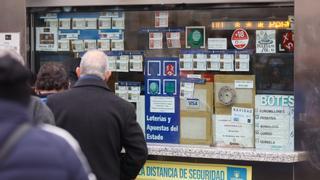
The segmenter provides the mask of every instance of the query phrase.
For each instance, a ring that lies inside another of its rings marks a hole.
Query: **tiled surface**
[[[304,161],[307,159],[307,152],[290,152],[268,151],[258,150],[254,149],[236,148],[227,148],[213,147],[202,145],[191,145],[163,144],[159,144],[149,143],[148,146],[149,151],[149,155],[167,156],[182,157],[204,158],[211,159],[229,160],[252,161],[267,162],[288,163],[292,163]]]

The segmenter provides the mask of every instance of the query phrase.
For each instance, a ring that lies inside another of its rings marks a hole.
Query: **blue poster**
[[[145,111],[146,117],[146,138],[147,142],[160,143],[180,143],[180,106],[179,95],[180,91],[179,70],[179,58],[166,58],[162,57],[160,58],[147,58],[145,61],[145,89],[146,107]]]

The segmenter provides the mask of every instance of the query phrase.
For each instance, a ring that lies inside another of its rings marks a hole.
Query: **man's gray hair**
[[[103,51],[97,50],[91,50],[87,52],[86,52],[81,59],[80,68],[81,75],[95,75],[103,79],[104,81],[105,77],[105,72],[109,71],[108,70],[108,66],[107,57]]]
[[[0,59],[2,59],[4,57],[8,56],[17,61],[23,65],[25,65],[25,61],[24,61],[23,57],[14,50],[8,49],[0,49]]]

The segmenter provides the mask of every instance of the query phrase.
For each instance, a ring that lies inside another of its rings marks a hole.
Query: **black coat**
[[[96,77],[89,76],[80,79],[71,90],[49,96],[47,103],[51,109],[55,116],[57,125],[67,130],[77,139],[93,170],[99,180],[133,179],[137,175],[147,159],[147,149],[142,130],[136,120],[136,113],[133,105],[126,101],[116,96],[106,85],[104,81]],[[122,155],[120,154],[123,147],[127,153]]]

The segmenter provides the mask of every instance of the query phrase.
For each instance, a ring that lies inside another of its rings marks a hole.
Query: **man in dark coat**
[[[15,56],[0,49],[0,155],[0,179],[3,180],[88,180],[88,175],[85,170],[75,152],[69,144],[65,140],[58,136],[43,130],[38,127],[32,125],[30,117],[28,113],[28,106],[30,98],[30,92],[28,84],[28,78],[29,74],[22,64],[17,61]],[[14,141],[9,141],[18,128],[19,130],[22,125],[28,125],[29,129],[21,136]],[[13,142],[10,149],[4,153],[9,142]]]
[[[136,120],[135,110],[132,104],[118,97],[107,87],[106,82],[112,74],[108,71],[106,55],[100,51],[94,50],[88,52],[83,56],[77,72],[80,78],[72,89],[61,93],[49,96],[47,103],[53,112],[58,126],[63,128],[70,132],[78,141],[91,166],[93,171],[96,175],[98,180],[134,179],[137,175],[147,159],[147,148],[143,133]],[[121,154],[122,147],[126,153]]]

